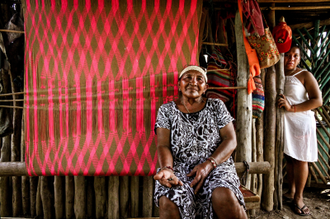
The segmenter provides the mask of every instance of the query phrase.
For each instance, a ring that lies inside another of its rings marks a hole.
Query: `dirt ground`
[[[304,200],[305,204],[309,207],[311,214],[310,216],[306,216],[302,217],[294,213],[291,209],[292,204],[283,203],[283,209],[279,211],[266,212],[261,210],[257,211],[255,216],[250,216],[250,218],[255,219],[296,219],[300,218],[309,219],[311,218],[316,219],[330,219],[330,188],[326,189],[310,188],[305,188],[304,195]]]

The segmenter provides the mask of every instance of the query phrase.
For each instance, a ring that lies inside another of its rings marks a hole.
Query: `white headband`
[[[189,66],[185,68],[181,71],[181,72],[179,76],[179,78],[181,78],[183,74],[189,71],[194,70],[200,72],[204,77],[206,82],[208,81],[206,73],[208,73],[200,67],[198,66]]]

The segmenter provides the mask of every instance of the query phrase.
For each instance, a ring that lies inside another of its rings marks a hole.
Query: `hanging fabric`
[[[243,24],[242,28],[243,34],[243,38],[246,52],[249,64],[249,70],[250,74],[249,79],[247,85],[247,90],[248,94],[251,94],[253,90],[255,90],[256,89],[255,84],[253,78],[255,76],[260,75],[260,68],[259,61],[258,59],[256,50],[251,47],[246,37],[244,26]],[[242,8],[242,4],[244,0],[239,0],[238,3],[238,7],[241,19],[242,25],[243,23]]]
[[[208,85],[211,87],[236,87],[236,66],[233,62],[233,58],[227,47],[214,46],[211,46],[212,52],[209,56],[207,65]],[[226,105],[231,114],[235,117],[235,103],[236,89],[216,89],[212,90],[208,89],[205,95],[210,98],[217,98],[222,100]],[[218,40],[218,34],[220,33],[224,35],[223,39],[226,40],[226,33],[224,21],[218,12],[215,19],[216,23],[216,27],[214,41],[213,39],[212,30],[213,29],[209,28],[208,33],[210,34],[209,39],[216,43],[220,43]],[[225,54],[223,55],[223,51]]]
[[[254,79],[255,84],[256,88],[252,93],[252,114],[254,118],[260,118],[264,110],[265,99],[263,85],[262,87],[262,82],[260,76],[255,76]]]
[[[156,137],[153,129],[158,108],[164,103],[174,99],[178,94],[177,82],[178,74],[185,65],[198,65],[198,44],[199,22],[203,1],[120,1],[116,0],[82,1],[26,0],[25,26],[26,36],[25,69],[25,103],[26,111],[24,120],[25,124],[26,166],[29,175],[155,175],[157,162],[156,145]]]

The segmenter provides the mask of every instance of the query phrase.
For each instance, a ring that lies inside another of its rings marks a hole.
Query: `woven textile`
[[[254,118],[260,118],[264,110],[265,99],[263,85],[262,87],[262,82],[260,76],[256,76],[253,78],[256,86],[256,88],[252,93],[252,109],[253,109],[252,113]]]
[[[27,0],[25,19],[26,43],[25,66],[25,122],[26,164],[29,175],[151,175],[155,173],[157,161],[155,135],[153,131],[157,110],[162,103],[170,101],[178,94],[177,83],[178,72],[187,64],[198,64],[197,56],[198,48],[199,21],[202,1],[193,0],[167,1],[125,1],[113,0],[83,1]]]

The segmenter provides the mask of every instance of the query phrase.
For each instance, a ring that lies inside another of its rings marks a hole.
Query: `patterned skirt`
[[[213,190],[219,187],[229,188],[236,196],[240,204],[245,207],[244,198],[239,188],[240,184],[232,157],[231,156],[228,160],[217,166],[217,168],[213,170],[205,180],[203,186],[195,196],[194,191],[189,185],[194,178],[185,176],[194,168],[192,167],[186,167],[185,164],[174,164],[174,174],[183,182],[183,186],[177,186],[170,188],[163,186],[156,180],[155,187],[154,200],[156,205],[159,206],[159,200],[161,196],[165,196],[177,205],[182,219],[205,218],[213,218],[213,211],[211,199]]]

